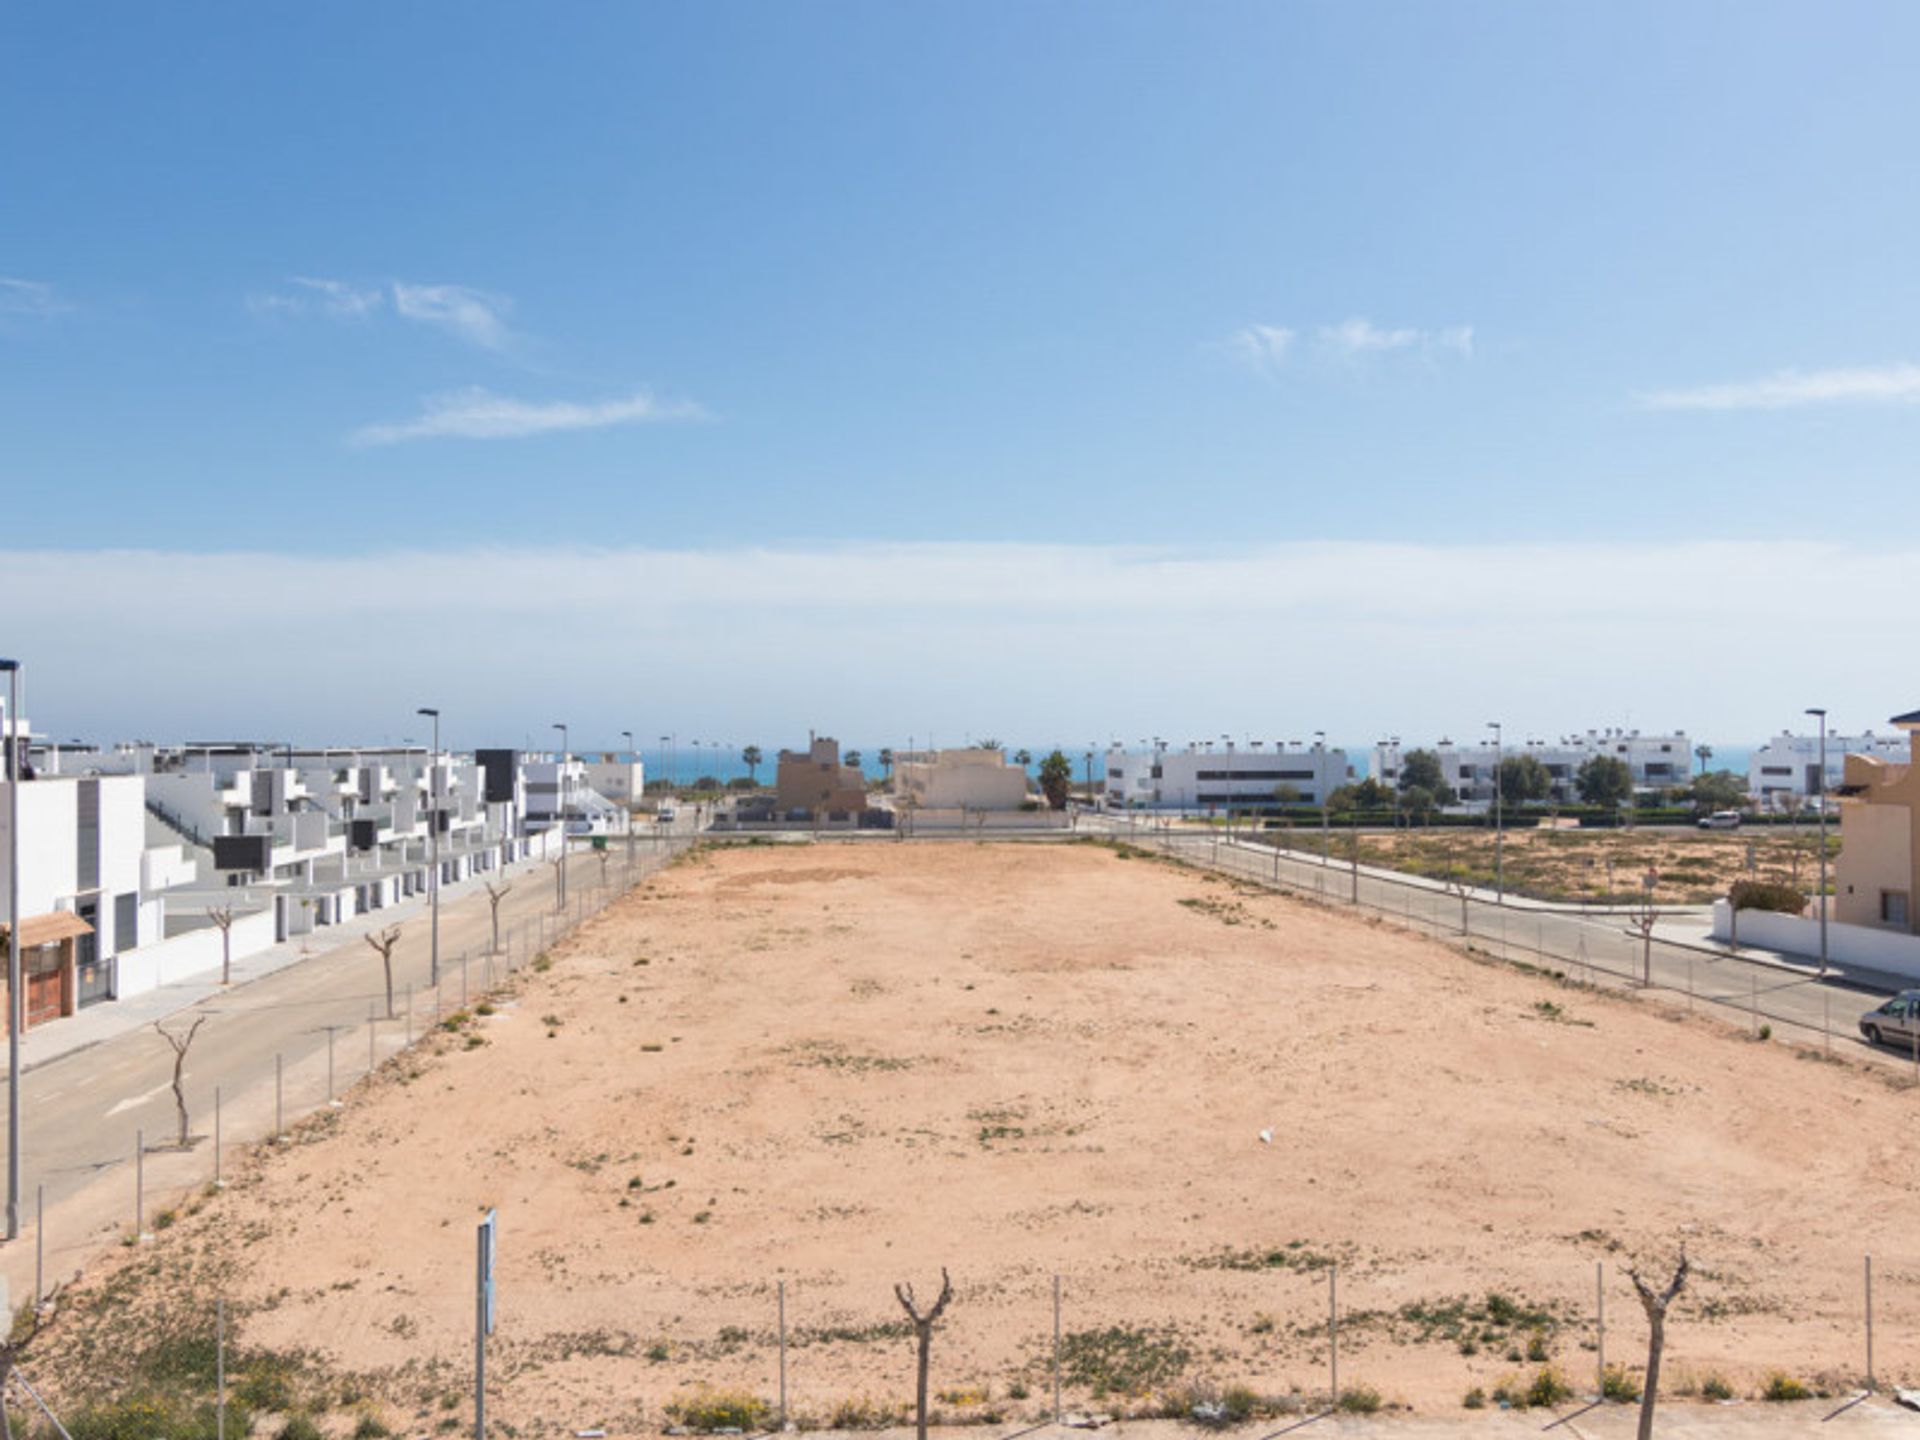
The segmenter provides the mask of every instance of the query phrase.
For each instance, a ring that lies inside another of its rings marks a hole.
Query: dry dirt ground
[[[1533,1380],[1532,1348],[1590,1386],[1596,1262],[1605,1262],[1609,1357],[1634,1362],[1644,1339],[1624,1266],[1667,1266],[1684,1240],[1696,1270],[1670,1324],[1669,1387],[1695,1390],[1712,1376],[1749,1395],[1775,1369],[1837,1390],[1862,1368],[1861,1255],[1874,1254],[1881,1380],[1920,1368],[1920,1276],[1913,1232],[1915,1093],[1867,1068],[1815,1059],[1632,999],[1589,993],[1339,914],[1100,845],[957,843],[757,846],[698,852],[582,930],[467,1028],[439,1036],[284,1144],[250,1156],[225,1194],[195,1198],[153,1243],[117,1250],[70,1291],[28,1351],[29,1370],[77,1406],[89,1386],[128,1388],[190,1361],[174,1351],[207,1332],[216,1291],[233,1307],[244,1391],[260,1409],[312,1408],[335,1433],[370,1411],[406,1435],[468,1427],[476,1220],[499,1210],[499,1327],[492,1343],[490,1403],[498,1434],[652,1433],[707,1389],[776,1398],[776,1282],[785,1281],[791,1409],[812,1423],[882,1418],[912,1395],[912,1357],[891,1287],[911,1280],[924,1302],[949,1266],[956,1293],[934,1345],[934,1379],[947,1417],[1015,1420],[1047,1412],[1052,1276],[1062,1276],[1068,1406],[1142,1412],[1191,1387],[1237,1387],[1299,1405],[1326,1389],[1328,1262],[1339,1261],[1342,1382],[1431,1416],[1458,1416],[1465,1392]]]
[[[1818,830],[1757,827],[1735,832],[1668,829],[1619,831],[1544,827],[1508,831],[1503,838],[1508,889],[1540,899],[1603,902],[1610,893],[1616,902],[1638,900],[1644,893],[1643,880],[1650,870],[1657,876],[1654,897],[1657,904],[1702,904],[1724,896],[1735,879],[1754,878],[1792,884],[1812,893],[1818,869]],[[1362,835],[1360,861],[1439,878],[1451,876],[1491,888],[1495,872],[1495,836],[1473,828]],[[1309,830],[1294,836],[1295,847],[1315,850],[1318,838]],[[1331,839],[1335,856],[1347,857],[1346,838],[1337,834]],[[1839,854],[1838,828],[1829,838],[1830,856]]]

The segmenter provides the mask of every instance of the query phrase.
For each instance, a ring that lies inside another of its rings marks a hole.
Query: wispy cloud
[[[405,422],[365,426],[351,435],[352,444],[374,446],[431,438],[495,439],[524,437],[543,433],[604,428],[619,425],[707,418],[704,409],[690,402],[662,401],[643,389],[623,398],[599,402],[553,401],[531,402],[495,394],[478,386],[428,398],[418,416]]]
[[[507,299],[459,285],[418,285],[396,282],[392,288],[395,310],[402,318],[434,326],[471,343],[489,349],[502,349],[511,336],[502,319],[511,306]]]
[[[42,317],[55,314],[67,308],[59,299],[53,287],[47,283],[9,277],[0,277],[0,316],[19,317]]]
[[[1920,365],[1901,364],[1881,367],[1849,368],[1809,371],[1785,370],[1753,380],[1650,392],[1636,397],[1642,408],[1672,411],[1772,410],[1831,404],[1920,404]]]
[[[1452,352],[1464,358],[1471,357],[1473,350],[1473,328],[1467,325],[1438,329],[1384,328],[1363,317],[1351,317],[1337,324],[1320,326],[1316,334],[1320,345],[1330,353],[1350,359],[1378,353],[1401,351],[1432,353]]]
[[[1296,332],[1290,328],[1254,323],[1234,333],[1226,342],[1229,349],[1252,369],[1264,374],[1272,374],[1286,357],[1296,337]]]
[[[317,314],[339,319],[364,319],[382,308],[385,301],[384,290],[336,279],[296,276],[287,281],[291,289],[252,295],[247,300],[248,308],[258,314],[293,316]]]
[[[1433,356],[1456,356],[1465,360],[1473,355],[1474,333],[1470,325],[1431,329],[1380,326],[1363,317],[1352,317],[1334,324],[1318,324],[1311,333],[1310,353],[1324,360],[1357,363],[1371,356],[1400,352]],[[1249,369],[1264,376],[1276,376],[1302,351],[1302,331],[1293,327],[1252,323],[1224,339],[1224,348]]]
[[[457,284],[418,284],[402,281],[371,285],[333,278],[298,276],[288,279],[283,289],[248,296],[248,307],[257,314],[292,317],[319,316],[339,320],[359,321],[390,311],[397,318],[433,327],[471,344],[493,350],[505,349],[513,337],[504,320],[512,305],[508,298]]]

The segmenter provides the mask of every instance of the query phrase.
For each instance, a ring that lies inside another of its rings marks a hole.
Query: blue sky
[[[1539,575],[1608,574],[1675,543],[1743,542],[1742,591],[1789,576],[1787,544],[1837,545],[1820,564],[1841,578],[1913,531],[1920,380],[1914,8],[1900,5],[703,4],[24,5],[0,20],[0,452],[11,554],[143,550],[181,596],[233,602],[221,556],[291,556],[350,567],[370,556],[491,557],[488,573],[538,584],[582,554],[682,555],[717,566],[925,544],[979,546],[970,574],[997,575],[1010,546],[1077,547],[1066,568],[1142,547],[1235,563],[1303,544],[1410,545],[1497,567],[1501,545],[1617,547],[1580,570],[1548,554]],[[1245,630],[1251,646],[1291,623],[1335,626],[1314,698],[1261,678],[1236,701],[1119,729],[1235,731],[1287,706],[1348,707],[1352,730],[1459,729],[1492,698],[1450,681],[1482,653],[1473,633],[1423,636],[1409,595],[1397,646],[1442,684],[1396,691],[1358,661],[1380,640],[1354,611],[1314,603]],[[950,702],[931,658],[845,721],[820,714],[848,689],[823,675],[775,705],[700,656],[799,611],[830,631],[855,601],[799,590],[727,619],[699,588],[660,598],[706,645],[681,655],[690,725],[767,704],[769,722],[882,735]],[[1800,697],[1729,699],[1702,674],[1630,675],[1588,695],[1553,634],[1517,632],[1556,672],[1504,680],[1545,730],[1622,718],[1764,734]],[[74,726],[126,732],[127,690],[97,677],[155,642],[115,641],[0,579]],[[1049,662],[971,676],[994,700],[954,730],[1100,729],[1108,664],[1071,677]],[[973,627],[1014,646],[1061,610],[975,614],[916,596],[920,619],[860,632],[895,658],[927,655],[926,626]],[[1875,720],[1920,700],[1872,688],[1864,639],[1806,659],[1801,671]],[[1752,619],[1736,596],[1676,597],[1693,645]],[[210,704],[154,672],[155,721],[199,719]],[[1091,611],[1060,635],[1075,653],[1099,649],[1104,621]],[[461,697],[504,728],[512,708],[479,682]],[[423,657],[414,673],[466,686],[456,660]],[[573,634],[607,622],[597,600],[555,624]],[[1602,630],[1619,600],[1593,587],[1583,618]],[[346,622],[289,598],[289,624]],[[1207,625],[1254,625],[1223,596]],[[666,703],[635,680],[620,704]],[[313,723],[353,724],[329,697]],[[1657,606],[1630,652],[1663,633]]]

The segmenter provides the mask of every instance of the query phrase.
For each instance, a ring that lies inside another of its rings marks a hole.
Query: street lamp
[[[420,707],[415,713],[420,716],[432,718],[433,738],[429,766],[429,832],[430,862],[429,888],[431,921],[431,949],[430,982],[438,986],[440,974],[439,935],[439,899],[440,877],[439,842],[440,817],[438,772],[440,748],[440,712],[437,708]]]
[[[567,815],[566,795],[567,789],[566,769],[570,755],[568,725],[555,721],[552,727],[560,732],[562,741],[562,755],[556,769],[556,803],[559,807],[558,826],[560,834],[559,883],[559,904],[563,909],[566,903]]]
[[[1805,713],[1819,718],[1819,761],[1818,765],[1819,785],[1819,947],[1820,973],[1823,977],[1828,972],[1827,893],[1827,746],[1827,711],[1823,708],[1808,708]]]
[[[1501,722],[1487,722],[1494,733],[1493,805],[1496,834],[1496,903],[1504,903],[1503,835],[1503,820],[1501,800],[1502,742],[1503,732]]]
[[[1322,817],[1322,853],[1323,867],[1330,862],[1329,794],[1326,783],[1325,730],[1315,730],[1314,734],[1316,739],[1315,754],[1315,792],[1319,801]]]
[[[9,889],[8,958],[8,1166],[4,1237],[10,1241],[19,1235],[21,1093],[20,1039],[24,1021],[20,932],[20,840],[18,803],[21,730],[19,718],[19,689],[21,666],[16,659],[0,659],[0,671],[7,673],[9,688],[5,732],[6,753],[4,770],[8,792],[8,865]]]
[[[632,766],[637,759],[634,736],[630,730],[622,730],[621,735],[628,741],[628,802],[626,807],[627,857],[630,868],[633,860],[634,842],[634,813],[635,807],[643,797],[631,792],[631,783]]]

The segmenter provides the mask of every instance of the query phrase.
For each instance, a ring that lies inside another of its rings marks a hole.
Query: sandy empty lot
[[[890,1288],[908,1279],[926,1296],[950,1266],[957,1292],[934,1353],[949,1415],[1045,1410],[1052,1275],[1063,1276],[1072,1402],[1117,1409],[1184,1383],[1245,1384],[1268,1394],[1325,1387],[1326,1261],[1341,1263],[1343,1377],[1422,1411],[1456,1412],[1465,1390],[1538,1368],[1506,1358],[1533,1338],[1586,1384],[1596,1260],[1608,1265],[1609,1356],[1634,1360],[1643,1334],[1621,1269],[1634,1256],[1665,1265],[1684,1239],[1698,1269],[1671,1325],[1670,1381],[1722,1374],[1745,1390],[1773,1368],[1836,1379],[1859,1370],[1860,1256],[1875,1254],[1882,1380],[1913,1365],[1920,1312],[1912,1241],[1914,1093],[1856,1067],[1823,1063],[1717,1025],[1476,961],[1435,943],[1097,845],[926,843],[757,847],[697,853],[578,934],[467,1033],[441,1036],[285,1147],[250,1159],[231,1190],[92,1272],[33,1350],[39,1373],[71,1390],[150,1329],[196,1325],[215,1288],[238,1306],[241,1342],[256,1352],[315,1351],[413,1433],[452,1428],[470,1380],[474,1222],[490,1206],[502,1217],[493,1412],[518,1434],[659,1429],[669,1403],[711,1385],[775,1395],[776,1281],[786,1282],[792,1407],[818,1420],[911,1397],[911,1357]],[[1536,1318],[1514,1322],[1489,1291]]]

